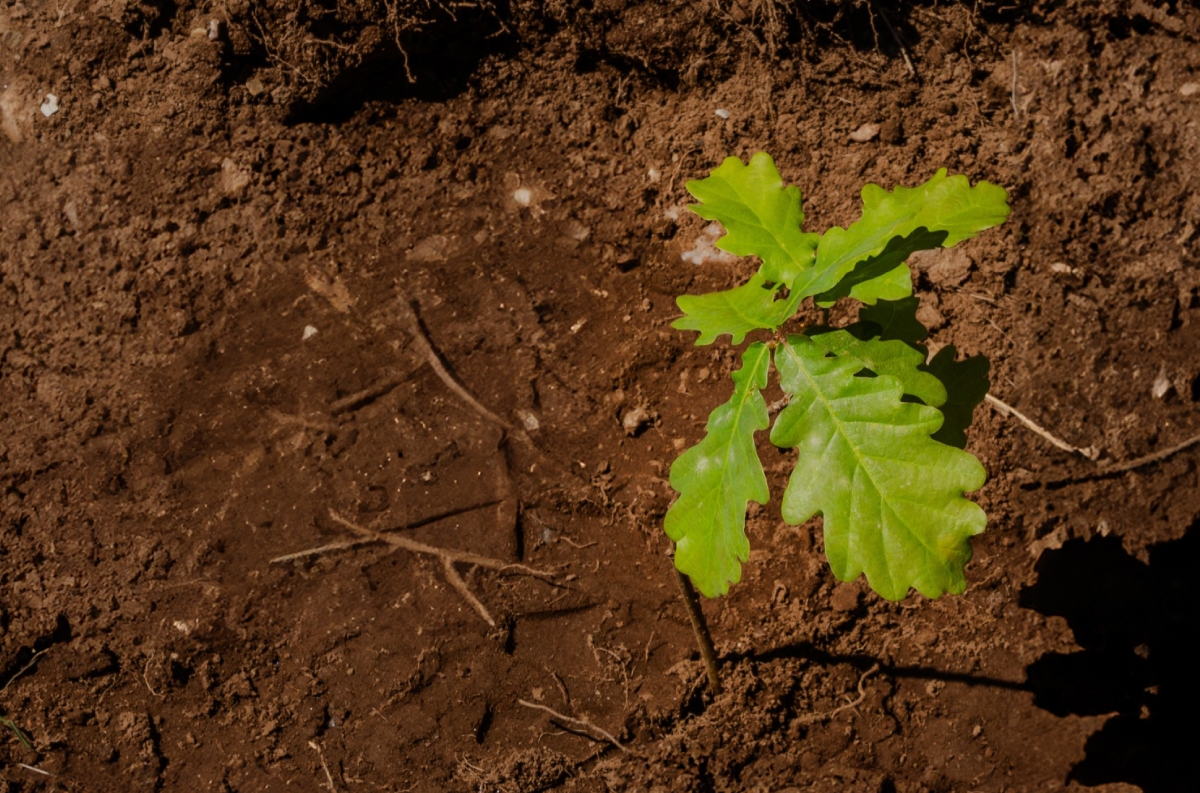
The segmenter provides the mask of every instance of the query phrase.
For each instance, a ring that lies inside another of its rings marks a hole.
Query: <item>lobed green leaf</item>
[[[781,447],[796,447],[800,457],[784,494],[782,513],[789,523],[801,523],[819,512],[823,515],[826,553],[835,576],[846,582],[864,572],[871,587],[886,599],[901,600],[912,587],[930,598],[965,589],[964,566],[972,554],[968,538],[983,531],[987,520],[981,508],[963,495],[982,486],[987,476],[974,456],[931,439],[944,420],[938,409],[902,401],[904,387],[894,376],[856,377],[862,365],[850,356],[831,357],[811,339],[794,335],[776,349],[775,361],[783,388],[792,398],[771,429],[771,441]]]
[[[703,218],[720,222],[727,232],[716,244],[719,249],[740,256],[758,256],[762,261],[761,274],[765,281],[790,285],[799,274],[812,266],[818,235],[802,232],[803,216],[800,191],[796,186],[785,187],[771,157],[766,152],[757,152],[746,165],[738,157],[729,157],[706,178],[687,182],[686,188],[700,203],[689,208]]]
[[[664,524],[667,535],[676,542],[675,563],[678,569],[689,576],[699,591],[710,598],[726,594],[730,585],[741,580],[741,564],[749,558],[749,543],[745,534],[746,509],[750,500],[763,505],[770,499],[767,481],[755,446],[754,433],[769,427],[768,411],[760,390],[766,386],[771,354],[765,343],[753,343],[742,354],[742,367],[732,375],[736,387],[730,401],[714,409],[708,419],[705,439],[679,456],[670,469],[670,485],[680,494],[665,516]]]
[[[828,332],[808,334],[813,343],[830,355],[849,357],[859,362],[861,368],[865,368],[877,375],[891,375],[901,382],[903,393],[918,397],[928,406],[939,407],[947,401],[947,389],[938,377],[922,369],[925,362],[925,355],[914,347],[897,340],[885,341],[873,338],[861,339],[853,335],[847,329]]]
[[[733,345],[740,344],[748,332],[758,329],[774,330],[795,311],[796,305],[792,300],[775,300],[776,287],[768,285],[762,274],[752,276],[749,282],[733,289],[700,295],[684,295],[677,298],[677,304],[686,314],[672,322],[672,327],[681,330],[695,330],[701,333],[694,344],[701,345],[711,344],[721,334],[730,334]]]
[[[897,267],[915,251],[937,247],[950,247],[1004,221],[1009,212],[1006,191],[985,181],[973,187],[964,175],[948,177],[942,168],[930,180],[915,188],[897,187],[892,193],[870,183],[862,189],[863,209],[862,218],[848,228],[832,227],[822,236],[818,245],[815,265],[790,285],[793,290],[818,297],[818,301],[829,303],[851,290],[839,288],[842,281],[861,264],[871,270],[872,277],[864,278],[861,273],[855,282],[860,298],[869,303],[883,297],[895,299],[894,288],[886,295],[875,292],[868,284]]]

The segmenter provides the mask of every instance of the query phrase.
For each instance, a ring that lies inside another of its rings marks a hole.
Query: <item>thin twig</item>
[[[479,614],[490,627],[496,627],[496,622],[482,602],[470,592],[465,581],[455,568],[453,562],[448,558],[443,556],[442,559],[444,571],[449,582],[459,593]]]
[[[539,710],[544,712],[560,722],[562,726],[575,729],[594,739],[607,741],[625,754],[630,754],[630,751],[611,734],[588,721],[564,715],[546,706],[518,699],[518,704],[528,708]]]
[[[807,714],[799,717],[798,721],[803,724],[811,724],[825,721],[847,710],[855,708],[865,700],[866,693],[864,686],[866,679],[880,670],[880,664],[876,663],[861,675],[857,685],[858,697],[852,701],[827,712],[814,714]]]
[[[535,569],[522,564],[510,563],[464,551],[433,546],[402,536],[391,534],[382,534],[357,525],[330,509],[331,518],[347,528],[365,538],[383,542],[416,553],[436,556],[454,563],[472,564],[504,573],[512,572],[549,580],[554,576],[549,572]]]
[[[378,542],[372,537],[338,542],[307,549],[277,557],[270,560],[270,564],[282,563],[312,556],[317,556],[329,552],[354,548]]]
[[[38,774],[46,776],[52,776],[51,772],[23,763],[18,762],[17,766],[25,770]]]
[[[5,684],[0,690],[0,695],[3,695],[13,683],[31,669],[35,665],[38,658],[48,652],[52,648],[48,648],[35,652],[28,662],[19,670],[8,679]]]
[[[722,691],[719,675],[719,668],[713,641],[702,611],[698,594],[688,576],[677,568],[672,555],[671,566],[675,574],[705,667],[710,686],[714,696],[719,696]]]
[[[1016,409],[991,394],[987,394],[984,398],[1003,412],[1012,415],[1032,431],[1056,447],[1065,451],[1077,454],[1094,461],[1098,456],[1098,451],[1091,447],[1083,448],[1074,446],[1056,437]]]
[[[1098,473],[1104,475],[1126,472],[1141,467],[1164,460],[1176,454],[1200,443],[1200,434],[1169,448],[1121,463],[1114,464],[1101,467]]]
[[[336,793],[336,786],[320,746],[315,741],[309,741],[308,745],[317,752],[320,762],[328,783],[329,789],[332,793]]]
[[[400,375],[393,375],[366,388],[337,400],[330,404],[329,409],[330,414],[335,415],[361,406],[385,395],[405,381],[408,376]]]
[[[444,366],[440,358],[433,348],[406,294],[401,291],[398,298],[401,312],[411,328],[414,343],[434,371],[447,387],[464,401],[482,417],[506,430],[514,430],[513,425],[498,416],[480,403],[467,389],[457,382]]]
[[[1015,48],[1012,52],[1012,73],[1011,102],[1014,116],[1020,118],[1020,112],[1017,103],[1018,81],[1017,60],[1018,56],[1018,52]]]
[[[506,574],[522,574],[548,581],[552,579],[551,573],[519,564],[510,563],[464,551],[433,546],[399,535],[379,532],[359,526],[331,509],[329,513],[333,520],[359,536],[355,539],[341,541],[284,555],[269,561],[274,564],[378,542],[415,553],[438,557],[442,562],[446,578],[454,589],[468,602],[490,627],[496,627],[496,622],[482,602],[470,591],[462,577],[454,567],[456,563],[472,564]]]

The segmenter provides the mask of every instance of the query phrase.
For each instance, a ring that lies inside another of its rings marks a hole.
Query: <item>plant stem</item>
[[[719,677],[718,664],[714,644],[702,611],[699,596],[689,578],[675,566],[672,558],[672,568],[675,574],[705,666],[711,689],[714,696],[720,695],[722,690]]]

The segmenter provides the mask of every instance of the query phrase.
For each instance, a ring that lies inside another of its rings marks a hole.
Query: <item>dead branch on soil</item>
[[[525,707],[542,711],[558,722],[560,726],[570,731],[580,733],[595,740],[608,742],[625,754],[632,753],[611,734],[599,727],[586,720],[570,717],[560,713],[546,706],[530,702],[523,699],[517,699],[518,704]]]
[[[35,652],[27,663],[7,680],[2,688],[0,686],[0,695],[6,693],[9,687],[19,678],[29,671],[36,663],[38,658],[48,652],[50,648],[48,648]]]
[[[1096,461],[1099,452],[1093,447],[1082,448],[1074,446],[1056,437],[1016,409],[991,394],[986,394],[985,399],[994,405],[1003,413],[1014,417],[1032,431],[1056,447],[1068,452],[1078,454],[1090,460]]]
[[[1200,443],[1200,434],[1169,448],[1121,463],[1102,466],[1098,473],[1104,475],[1127,472],[1154,463],[1159,462]]]
[[[309,741],[308,746],[317,752],[321,765],[326,777],[329,789],[332,793],[336,793],[336,788],[335,783],[323,753],[319,745],[313,741]]]
[[[482,417],[507,431],[514,431],[513,425],[498,416],[483,405],[464,387],[452,377],[433,348],[406,294],[400,292],[398,303],[412,334],[414,343],[423,357],[444,384]]]
[[[861,675],[857,684],[858,697],[850,702],[826,712],[814,714],[808,714],[798,717],[797,721],[802,724],[812,724],[825,721],[847,710],[855,708],[864,701],[866,695],[864,687],[866,679],[880,670],[880,663],[876,663]]]
[[[1168,448],[1123,462],[1101,465],[1094,473],[1078,477],[1071,477],[1061,480],[1054,480],[1054,484],[1076,481],[1127,472],[1165,460],[1200,443],[1200,434]],[[989,393],[985,398],[1005,414],[1011,414],[1032,431],[1062,450],[1077,454],[1095,462],[1100,454],[1094,447],[1079,448],[1059,439],[1018,411]]]
[[[447,579],[451,585],[491,627],[496,627],[496,622],[482,603],[470,591],[465,582],[453,565],[460,563],[474,565],[506,574],[526,575],[548,581],[552,580],[554,574],[520,564],[507,562],[469,552],[432,546],[394,533],[383,533],[359,526],[331,509],[329,513],[331,518],[358,536],[354,538],[300,551],[271,559],[269,564],[276,564],[373,543],[383,543],[412,553],[433,556],[441,560]]]

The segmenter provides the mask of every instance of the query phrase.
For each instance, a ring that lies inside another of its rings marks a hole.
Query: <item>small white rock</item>
[[[1191,96],[1200,91],[1200,83],[1191,82],[1183,84],[1178,91],[1184,96]]]
[[[532,204],[533,194],[532,190],[526,187],[520,187],[513,191],[512,196],[513,202],[522,207],[528,207]]]
[[[40,111],[44,116],[48,118],[54,115],[60,109],[59,100],[57,96],[53,94],[47,94],[43,102],[40,106]]]
[[[207,36],[210,41],[216,41],[220,36],[220,21],[216,19],[210,19],[207,31]]]
[[[873,139],[879,135],[881,129],[881,125],[874,123],[865,123],[854,131],[850,133],[850,140],[857,142],[867,142]]]
[[[540,429],[540,422],[537,416],[533,413],[524,409],[520,409],[515,412],[526,431],[532,432]]]
[[[1163,399],[1173,388],[1173,384],[1167,375],[1166,369],[1164,365],[1160,370],[1152,386],[1151,392],[1153,397],[1159,399]]]
[[[576,333],[587,323],[587,319],[585,318],[579,320],[570,327],[570,330],[572,334]]]
[[[318,333],[318,329],[313,326],[309,325],[304,328],[302,340],[307,340]]]
[[[715,115],[724,120],[730,119],[731,114],[727,109],[721,108],[715,109]]]
[[[642,429],[650,423],[651,417],[647,410],[643,407],[635,407],[626,412],[622,418],[622,425],[627,435],[635,435]]]

